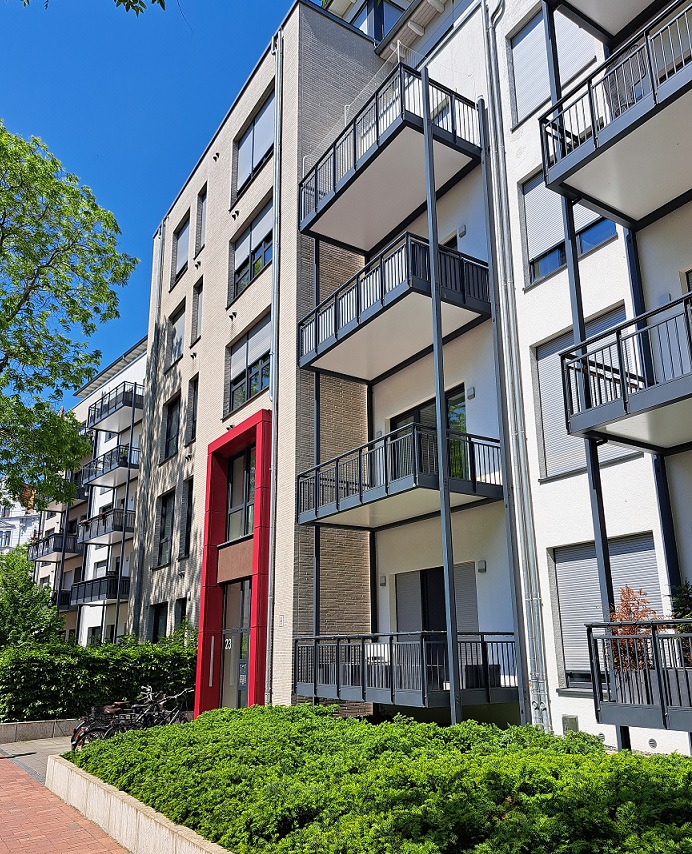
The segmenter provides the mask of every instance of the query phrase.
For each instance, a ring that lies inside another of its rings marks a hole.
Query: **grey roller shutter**
[[[417,632],[422,630],[422,604],[420,571],[396,574],[396,608],[397,632]]]
[[[269,353],[271,346],[271,333],[270,314],[266,318],[254,327],[249,334],[248,338],[247,359],[247,364],[251,365],[261,357]]]
[[[588,672],[589,661],[586,624],[603,622],[595,547],[592,543],[554,549],[554,555],[556,570],[559,608],[565,666],[567,672]],[[662,613],[662,602],[652,534],[648,533],[610,541],[609,548],[613,585],[617,601],[621,587],[627,585],[636,590],[644,590],[651,607]]]
[[[574,343],[571,331],[536,348],[540,409],[540,423],[543,441],[545,477],[559,475],[585,466],[584,442],[581,438],[569,435],[566,428],[563,390],[559,352]],[[625,311],[622,307],[593,320],[586,325],[587,336],[598,334],[625,320]],[[603,462],[620,457],[631,452],[608,442],[599,449],[599,459]]]
[[[572,79],[590,62],[596,58],[595,41],[591,35],[560,13],[556,13],[555,18],[555,27],[558,51],[561,81],[563,85]]]
[[[255,169],[272,146],[274,141],[274,95],[272,94],[261,109],[254,121],[253,163],[251,168]]]
[[[479,630],[475,562],[470,562],[454,566],[457,631],[463,634],[476,634]]]

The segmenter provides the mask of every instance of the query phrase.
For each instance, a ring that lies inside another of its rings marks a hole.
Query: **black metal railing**
[[[91,461],[84,466],[82,470],[82,482],[86,484],[121,467],[139,468],[139,448],[131,447],[128,445],[118,445],[96,459]]]
[[[409,424],[325,462],[299,475],[297,480],[299,514],[334,504],[338,510],[341,502],[354,496],[367,499],[368,490],[387,488],[402,479],[412,477],[416,480],[422,475],[436,476],[438,472],[437,433],[435,429],[416,424]],[[447,430],[451,478],[470,482],[471,491],[475,492],[479,483],[502,487],[500,445],[498,440]]]
[[[652,97],[652,106],[657,103],[660,87],[692,62],[692,3],[688,0],[671,5],[575,88],[550,109],[540,120],[543,161],[547,182],[549,169],[590,140],[597,147],[600,139],[613,123],[647,98]]]
[[[60,610],[66,610],[70,608],[71,604],[71,589],[64,589],[59,591],[53,590],[51,594],[50,603],[52,606],[56,606]]]
[[[637,622],[599,623],[587,626],[591,667],[597,715],[607,706],[622,705],[658,709],[665,723],[676,710],[692,710],[692,620],[657,620]]]
[[[415,279],[430,285],[430,254],[428,241],[407,232],[373,258],[366,266],[314,309],[299,323],[299,348],[301,357],[320,348],[324,343],[338,337],[340,332],[354,322],[360,323],[364,312],[370,313],[374,307],[384,305],[387,297],[397,286]],[[490,304],[488,265],[453,250],[439,246],[441,287],[464,299],[469,298]]]
[[[622,401],[626,412],[629,399],[640,392],[670,383],[682,377],[692,375],[692,293],[681,298],[592,337],[561,354],[563,384],[568,418],[604,404]]]
[[[86,427],[91,428],[111,414],[124,407],[142,408],[144,397],[144,385],[130,382],[124,382],[114,389],[106,393],[96,402],[89,407]]]
[[[130,589],[130,577],[124,577],[119,580],[116,574],[95,579],[83,581],[73,585],[70,592],[70,604],[74,606],[104,600],[127,599]]]
[[[392,703],[405,694],[419,705],[427,705],[431,695],[449,691],[449,673],[446,632],[407,632],[358,635],[316,636],[295,639],[294,668],[297,693],[310,690],[311,696],[371,700],[376,696],[382,701],[381,692],[390,692]],[[459,680],[462,691],[484,691],[487,703],[493,700],[493,689],[517,689],[517,667],[514,635],[510,633],[459,634]]]
[[[358,167],[360,160],[389,130],[398,118],[423,118],[422,83],[420,73],[400,63],[392,71],[359,113],[348,125],[317,163],[301,181],[299,188],[301,221],[314,213],[324,198],[333,192],[346,175]],[[430,80],[429,87],[431,116],[435,126],[450,134],[453,140],[479,145],[479,126],[476,106],[472,102],[439,84]]]
[[[98,515],[79,523],[78,542],[83,543],[113,532],[123,532],[130,533],[134,532],[135,510],[124,511],[121,507]]]
[[[28,549],[28,560],[33,561],[40,560],[47,555],[54,553],[62,553],[63,547],[63,534],[60,532],[55,532],[39,540],[30,543]],[[82,553],[82,545],[76,534],[67,534],[65,540],[65,553],[70,555]]]

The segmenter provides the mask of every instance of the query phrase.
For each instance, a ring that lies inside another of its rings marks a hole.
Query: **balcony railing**
[[[692,620],[653,621],[592,624],[587,627],[597,718],[603,722],[634,726],[652,726],[692,732]]]
[[[49,555],[53,556],[62,554],[63,548],[63,533],[57,532],[35,542],[30,543],[28,549],[28,561],[33,561],[45,559]],[[69,555],[81,554],[83,550],[81,543],[76,534],[67,534],[65,540],[65,553]]]
[[[438,472],[437,433],[435,429],[415,424],[409,424],[298,475],[298,515],[332,506],[337,513],[345,505],[351,508],[355,503],[370,500],[394,488],[399,480],[413,479],[413,485],[425,485],[434,489]],[[500,446],[497,440],[448,430],[450,469],[450,479],[467,482],[470,491],[475,493],[482,484],[497,487],[502,487]]]
[[[100,578],[80,582],[72,586],[70,604],[73,606],[87,604],[94,602],[120,599],[121,600],[127,599],[130,591],[130,577],[124,577],[119,580],[117,575],[108,575]]]
[[[416,289],[430,292],[430,254],[428,241],[407,233],[376,256],[360,271],[330,296],[319,304],[299,325],[299,358],[319,352],[386,305],[389,296],[400,285],[407,282]],[[439,247],[442,297],[450,297],[461,304],[469,302],[477,309],[483,304],[490,311],[488,266],[453,250]]]
[[[424,632],[310,637],[296,639],[294,668],[297,696],[371,702],[420,707],[445,706],[449,704],[449,674],[446,632]],[[510,633],[459,634],[459,677],[463,701],[472,704],[518,701],[517,668],[514,636]]]
[[[59,610],[68,610],[72,607],[71,602],[71,589],[65,589],[60,591],[55,590],[52,592],[50,602],[52,606],[57,606]]]
[[[79,523],[78,542],[85,543],[114,532],[134,533],[135,511],[117,508]]]
[[[359,168],[360,161],[372,147],[379,144],[399,119],[405,119],[421,125],[423,113],[421,73],[399,64],[386,79],[356,117],[337,138],[325,154],[302,180],[299,189],[301,221],[315,213],[320,207],[323,200],[334,192],[343,180]],[[476,107],[473,103],[443,86],[429,81],[431,115],[435,126],[440,131],[445,132],[453,143],[461,141],[479,146],[479,127]]]
[[[648,99],[651,109],[658,103],[661,88],[692,63],[692,2],[685,0],[669,7],[554,106],[540,119],[544,169],[549,182],[549,169],[582,147],[596,147],[612,137],[612,125],[621,117],[634,111],[638,104],[644,106]]]
[[[121,467],[139,468],[139,457],[140,453],[139,448],[131,448],[127,445],[120,445],[105,453],[96,459],[91,461],[82,468],[82,483],[87,484]]]
[[[568,422],[574,417],[595,408],[617,405],[617,415],[627,414],[638,395],[655,388],[671,390],[676,381],[692,376],[692,293],[662,307],[648,312],[585,341],[561,354],[563,381]]]
[[[122,408],[127,407],[143,408],[144,385],[130,382],[124,382],[111,391],[105,394],[96,402],[89,407],[86,428],[93,427],[110,415]]]

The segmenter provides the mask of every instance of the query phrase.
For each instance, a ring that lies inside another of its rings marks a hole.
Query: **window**
[[[183,598],[176,599],[175,606],[175,626],[177,627],[181,625],[186,618],[187,606],[187,598],[183,597]]]
[[[187,408],[186,445],[196,440],[197,418],[199,381],[199,375],[190,380],[188,387]]]
[[[568,687],[591,687],[588,646],[585,624],[603,621],[595,547],[593,542],[553,549],[556,578],[557,602],[566,683]],[[651,607],[659,614],[663,609],[653,538],[650,532],[609,541],[609,549],[613,589],[617,600],[621,589],[626,586],[644,591]]]
[[[0,508],[0,516],[3,518],[8,518],[11,514],[11,507],[9,506],[2,506],[2,508]]]
[[[183,489],[183,510],[185,521],[184,529],[182,533],[180,548],[179,558],[183,558],[189,556],[190,552],[193,514],[193,479],[191,478],[184,482]]]
[[[156,643],[162,638],[166,637],[167,631],[168,607],[168,603],[159,603],[152,606],[152,642]]]
[[[233,541],[253,534],[254,511],[256,448],[252,445],[242,453],[230,459],[228,465],[227,527],[226,534],[227,541]]]
[[[184,305],[169,318],[168,331],[169,338],[166,369],[168,369],[182,357],[183,353],[183,344],[184,328],[185,310]]]
[[[229,370],[229,381],[227,388],[226,413],[233,411],[269,386],[270,366],[271,328],[270,316],[268,316],[228,350]]]
[[[687,270],[684,275],[684,279],[686,286],[688,292],[692,292],[692,270]]]
[[[443,569],[439,567],[420,571],[397,573],[395,578],[397,632],[446,631],[445,597]],[[477,634],[479,629],[475,562],[454,565],[457,627],[458,632],[462,634]],[[468,659],[465,659],[464,666],[469,667]]]
[[[165,460],[176,454],[178,450],[178,441],[180,425],[180,396],[178,395],[165,406],[165,428],[164,443],[162,459]]]
[[[352,21],[352,25],[359,29],[379,43],[385,37],[400,17],[403,10],[394,4],[384,0],[367,0]]]
[[[171,549],[174,515],[175,492],[171,491],[160,498],[160,506],[158,540],[157,566],[162,566],[170,563],[171,557]]]
[[[573,344],[573,337],[570,331],[536,348],[539,407],[539,433],[542,437],[542,449],[541,474],[546,478],[585,468],[585,456],[583,439],[568,434],[565,421],[564,397],[559,352]],[[586,335],[590,336],[604,331],[625,320],[625,308],[619,308],[589,322],[586,326]],[[632,452],[607,442],[598,449],[600,462],[616,459]]]
[[[237,192],[240,193],[272,155],[274,139],[274,93],[272,93],[265,102],[238,143],[237,180]]]
[[[564,267],[566,263],[566,255],[561,203],[561,198],[558,194],[547,189],[543,181],[543,174],[539,173],[523,185],[523,194],[526,234],[526,248],[529,265],[529,282],[535,284]],[[578,204],[574,206],[574,217],[577,234],[578,253],[582,255],[613,238],[617,234],[614,222],[600,218],[599,215]]]
[[[542,14],[537,14],[510,42],[514,96],[514,120],[517,124],[533,113],[550,98],[548,70],[548,59]],[[595,57],[594,39],[587,33],[561,14],[555,13],[555,25],[562,84],[570,80]]]
[[[205,245],[206,231],[206,218],[207,196],[207,188],[205,186],[198,196],[197,201],[196,235],[195,244],[195,257]]]
[[[271,262],[272,256],[273,203],[269,202],[235,244],[233,251],[233,270],[232,285],[229,303],[238,297],[251,283],[258,274]]]
[[[201,336],[202,328],[203,290],[203,282],[201,279],[195,286],[193,290],[192,307],[191,332],[191,345],[195,343]]]
[[[172,286],[177,282],[187,269],[188,265],[189,241],[189,213],[174,234],[173,257],[173,268]]]
[[[4,548],[8,548],[11,543],[11,531],[0,532],[0,547]]]

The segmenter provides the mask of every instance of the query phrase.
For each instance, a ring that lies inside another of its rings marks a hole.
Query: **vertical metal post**
[[[61,552],[57,583],[56,600],[56,604],[58,612],[60,611],[60,597],[63,582],[66,550],[66,540],[68,533],[69,514],[71,507],[71,502],[69,499],[64,506],[63,516]],[[73,471],[69,475],[69,481],[74,483]]]
[[[443,567],[449,672],[451,724],[459,723],[462,718],[462,709],[459,679],[459,655],[457,639],[456,607],[451,510],[449,487],[449,451],[447,439],[447,418],[444,379],[444,367],[438,238],[434,160],[433,126],[430,106],[428,69],[424,66],[421,71],[424,141],[426,161],[426,187],[428,236],[430,248],[430,269],[433,336],[433,357],[437,430],[437,446]]]
[[[124,566],[125,541],[128,515],[128,507],[131,479],[132,467],[131,469],[133,450],[133,435],[135,419],[135,403],[137,392],[137,386],[135,382],[133,390],[127,457],[127,471],[122,522],[122,534],[119,563],[115,610],[115,621],[113,642],[117,642],[118,632],[118,623],[119,619],[121,590]]]
[[[313,529],[313,634],[319,637],[320,629],[320,612],[321,548],[321,535],[319,526],[315,525]],[[320,433],[321,426],[320,421],[320,374],[316,370],[313,374],[314,387],[313,406],[313,446],[315,473],[315,515],[317,514],[318,504],[318,492],[317,487],[319,472],[317,468],[320,463],[321,450]],[[314,302],[315,306],[319,305],[319,289],[320,247],[319,240],[315,238],[313,242],[314,250]],[[335,330],[336,335],[336,297],[335,299]],[[317,314],[316,316],[316,330],[317,328]]]

